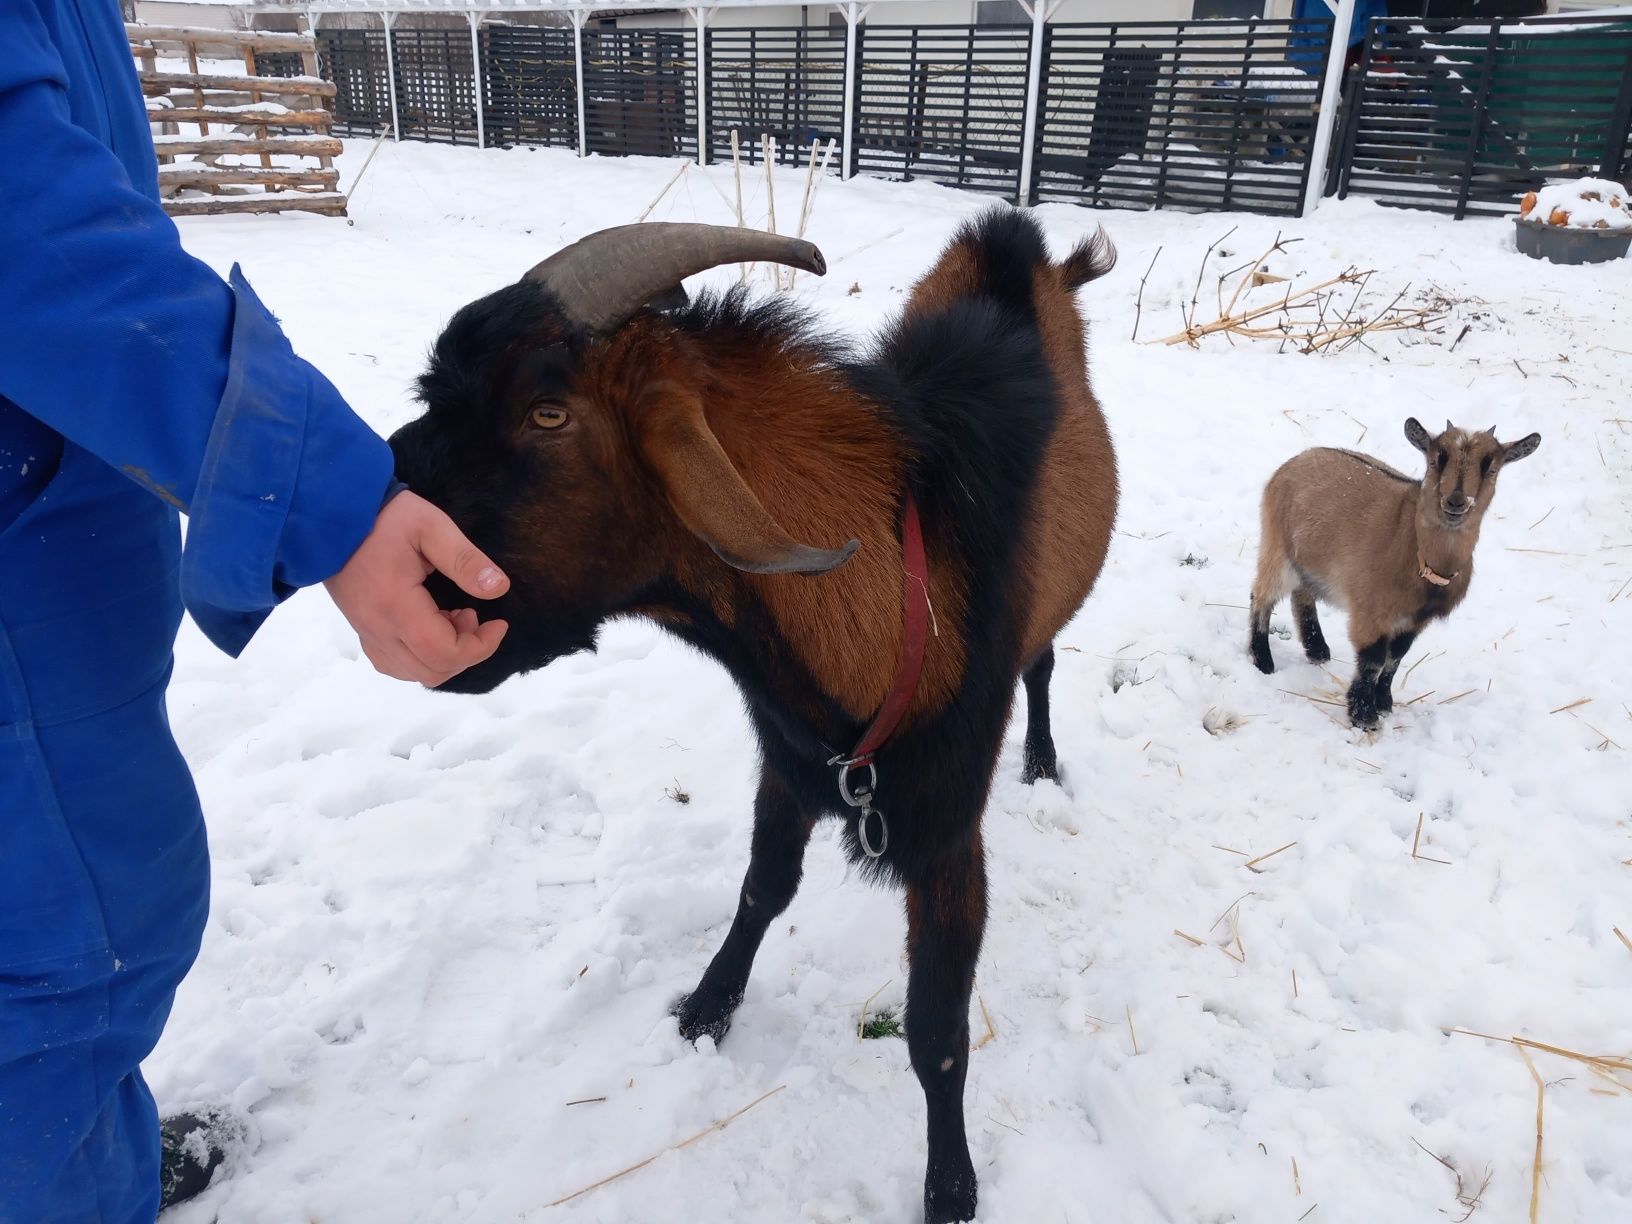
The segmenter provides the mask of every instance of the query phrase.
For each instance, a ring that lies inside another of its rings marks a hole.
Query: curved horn
[[[685,277],[725,264],[744,262],[775,262],[825,276],[826,262],[814,243],[748,229],[688,223],[648,223],[615,227],[590,234],[534,266],[522,279],[547,287],[572,319],[598,333],[613,331],[662,291],[677,287]]]
[[[793,538],[764,507],[732,463],[706,421],[700,401],[672,387],[663,401],[652,406],[639,427],[638,444],[682,524],[731,567],[756,574],[824,574],[847,562],[860,547],[854,538],[835,550],[815,547]]]

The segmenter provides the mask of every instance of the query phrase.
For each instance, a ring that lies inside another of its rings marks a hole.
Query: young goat
[[[1323,663],[1331,658],[1316,612],[1317,601],[1347,608],[1357,667],[1348,695],[1348,711],[1354,725],[1372,729],[1393,708],[1392,681],[1402,658],[1426,624],[1449,614],[1464,598],[1472,578],[1472,555],[1502,467],[1534,453],[1541,441],[1537,432],[1506,446],[1489,430],[1474,434],[1450,425],[1435,438],[1413,417],[1405,423],[1405,436],[1427,459],[1427,474],[1419,482],[1370,457],[1342,449],[1314,448],[1293,457],[1272,476],[1263,495],[1261,544],[1250,612],[1250,652],[1257,667],[1266,674],[1274,672],[1268,633],[1271,611],[1289,593],[1299,636],[1309,661]]]
[[[879,809],[845,824],[849,856],[907,891],[907,1052],[928,1101],[927,1224],[971,1219],[978,1195],[962,1117],[972,982],[987,915],[981,818],[1018,678],[1027,687],[1026,779],[1056,776],[1047,709],[1053,638],[1090,592],[1106,556],[1118,494],[1111,440],[1087,379],[1083,324],[1072,293],[1110,269],[1114,252],[1097,238],[1055,263],[1029,214],[999,208],[964,226],[865,361],[854,357],[783,300],[752,306],[740,292],[684,305],[681,278],[724,263],[766,259],[822,272],[814,246],[758,232],[647,224],[598,233],[554,255],[517,283],[461,309],[438,340],[420,387],[428,413],[392,438],[400,478],[445,509],[513,579],[510,593],[489,607],[511,625],[496,655],[442,687],[474,693],[592,644],[608,617],[643,615],[721,662],[742,691],[762,761],[748,868],[725,943],[675,1014],[687,1039],[726,1033],[765,931],[793,898],[814,821],[848,812],[840,793],[839,754],[875,760]],[[875,756],[856,746],[865,724],[905,692],[904,719]],[[924,652],[917,685],[900,682],[910,639]],[[430,590],[449,611],[467,601],[433,578]]]

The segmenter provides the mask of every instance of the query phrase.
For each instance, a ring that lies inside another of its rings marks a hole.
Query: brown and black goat
[[[1425,478],[1416,480],[1369,456],[1341,449],[1313,448],[1296,455],[1273,474],[1263,494],[1261,541],[1250,612],[1250,653],[1261,672],[1274,672],[1268,633],[1270,616],[1277,602],[1289,593],[1300,640],[1310,661],[1322,664],[1331,658],[1316,612],[1317,600],[1346,608],[1357,670],[1347,696],[1352,724],[1371,729],[1393,708],[1392,681],[1402,658],[1428,622],[1447,616],[1466,596],[1473,572],[1472,555],[1502,468],[1533,453],[1541,439],[1535,432],[1509,445],[1498,442],[1493,429],[1471,434],[1450,424],[1435,438],[1413,417],[1405,422],[1404,435],[1427,459]]]
[[[744,695],[762,757],[748,869],[724,946],[674,1012],[687,1038],[726,1033],[765,931],[793,898],[814,821],[845,813],[833,764],[887,697],[903,648],[904,507],[914,501],[921,517],[935,630],[901,728],[877,754],[876,802],[887,818],[887,847],[871,858],[847,823],[847,852],[874,875],[905,885],[910,968],[905,1022],[910,1059],[928,1100],[925,1218],[933,1224],[973,1217],[978,1189],[963,1124],[971,987],[988,910],[981,818],[1018,678],[1027,687],[1026,780],[1057,776],[1047,701],[1054,636],[1088,596],[1106,557],[1118,495],[1112,443],[1087,380],[1084,325],[1071,294],[1109,269],[1115,254],[1101,237],[1052,262],[1037,224],[1019,210],[997,209],[964,226],[867,357],[855,357],[784,300],[751,304],[740,291],[686,302],[681,278],[721,264],[759,259],[824,271],[811,244],[742,230],[650,225],[600,232],[551,257],[520,281],[459,310],[436,343],[419,391],[428,411],[392,438],[400,479],[445,509],[514,583],[492,610],[512,626],[497,655],[442,686],[471,693],[594,644],[597,627],[612,616],[644,615],[723,663]],[[432,591],[449,610],[465,601],[433,578]]]

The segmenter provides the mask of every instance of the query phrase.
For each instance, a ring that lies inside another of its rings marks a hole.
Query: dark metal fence
[[[722,161],[736,130],[745,160],[758,162],[762,134],[775,137],[780,161],[801,165],[814,140],[848,143],[856,171],[996,192],[1030,202],[1059,199],[1098,206],[1233,209],[1295,215],[1302,210],[1332,23],[1252,20],[1046,25],[1029,183],[1021,184],[1031,26],[858,26],[855,61],[847,65],[843,29],[717,29],[707,32],[707,154]],[[1361,61],[1347,76],[1328,189],[1455,213],[1511,212],[1517,195],[1556,176],[1632,174],[1632,17],[1572,17],[1427,27],[1416,21],[1379,18],[1368,29]],[[584,148],[595,153],[695,157],[698,139],[697,33],[689,29],[607,29],[582,33]],[[579,145],[577,79],[571,30],[492,24],[481,30],[483,120],[490,142]],[[403,137],[476,143],[476,101],[468,32],[398,28],[392,38]],[[323,70],[336,84],[334,132],[370,136],[391,126],[383,31],[328,29],[317,34]],[[847,71],[854,98],[851,132],[842,131]]]
[[[1251,20],[1059,25],[1047,29],[1031,198],[1125,207],[1228,208],[1297,215],[1301,209],[1332,23]]]
[[[1378,19],[1370,27],[1342,132],[1339,194],[1357,193],[1456,215],[1511,212],[1518,195],[1552,178],[1596,174],[1618,177],[1632,169],[1628,135],[1632,122],[1632,20],[1575,17],[1499,22],[1435,32],[1409,21]]]
[[[931,26],[897,27],[863,25],[857,32],[859,70],[855,96],[854,167],[859,171],[906,179],[920,178],[955,186],[1018,195],[1022,153],[1031,26]]]
[[[491,144],[527,144],[577,147],[578,139],[576,73],[571,30],[564,28],[492,25],[482,28],[485,133]]]
[[[767,134],[776,139],[778,161],[789,164],[803,164],[813,141],[838,141],[829,168],[837,172],[841,165],[847,40],[843,30],[799,28],[741,29],[710,29],[707,34],[707,56],[709,157],[729,160],[731,131],[737,130],[743,158],[757,164],[761,158],[760,138]]]
[[[331,133],[342,136],[372,136],[391,127],[392,120],[388,82],[385,35],[382,30],[336,29],[319,29],[316,35],[321,71],[336,86]]]
[[[459,144],[477,144],[478,131],[471,40],[468,30],[397,28],[392,35],[398,96],[398,116],[404,137]]]
[[[696,33],[692,30],[629,29],[585,32],[583,49],[586,141],[588,152],[614,155],[695,156],[697,149]]]

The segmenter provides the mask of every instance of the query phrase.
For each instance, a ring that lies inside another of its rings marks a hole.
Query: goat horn
[[[590,234],[534,266],[523,279],[546,287],[572,320],[598,333],[614,331],[657,295],[680,284],[688,276],[725,264],[761,261],[779,263],[819,275],[826,274],[825,259],[811,242],[748,229],[689,223],[647,223],[615,227]]]

